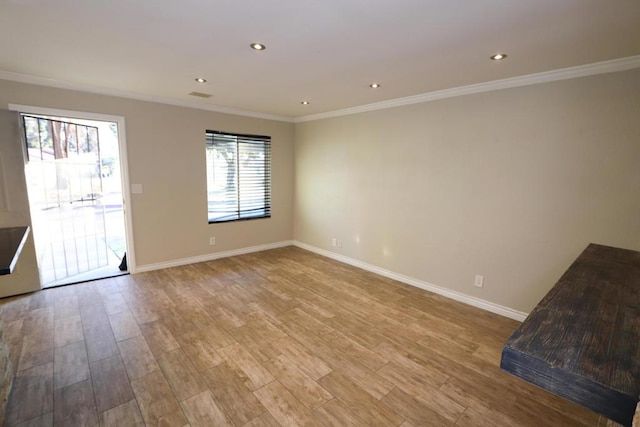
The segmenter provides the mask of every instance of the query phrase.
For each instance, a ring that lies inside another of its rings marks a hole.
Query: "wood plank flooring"
[[[289,247],[214,261],[47,290],[0,301],[0,310],[16,375],[5,418],[5,426],[324,426],[604,426],[607,422],[591,412],[499,371],[500,352],[504,343],[517,326],[517,322],[330,260],[295,247]]]

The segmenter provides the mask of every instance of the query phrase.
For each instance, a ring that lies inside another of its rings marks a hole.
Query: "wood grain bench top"
[[[640,390],[640,252],[598,245],[590,244],[563,275],[509,339],[503,348],[501,364],[502,369],[560,396],[580,404],[621,424],[631,426]]]

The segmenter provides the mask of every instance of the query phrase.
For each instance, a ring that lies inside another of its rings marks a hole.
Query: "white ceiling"
[[[640,55],[640,0],[189,0],[0,0],[0,70],[50,79],[86,88],[181,102],[200,103],[282,116],[297,117],[385,101],[434,91],[631,56]],[[253,51],[248,44],[258,41],[268,45],[264,52]],[[490,61],[489,56],[500,51],[508,54],[506,61]],[[213,94],[208,100],[187,95],[193,91]],[[201,76],[209,81],[198,85],[193,78]],[[383,86],[375,90],[367,86],[374,81]],[[300,105],[301,100],[310,100],[310,105]]]

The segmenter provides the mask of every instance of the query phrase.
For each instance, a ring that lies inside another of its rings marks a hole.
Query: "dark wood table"
[[[509,339],[505,345],[502,353],[501,368],[506,371],[562,397],[575,402],[626,426],[630,426],[640,394],[640,252],[598,245],[590,244],[576,260]]]
[[[30,229],[27,225],[23,227],[0,228],[0,275],[4,275],[12,273],[18,260],[21,251],[27,239]]]

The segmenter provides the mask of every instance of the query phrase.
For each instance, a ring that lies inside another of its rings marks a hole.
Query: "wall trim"
[[[185,101],[113,89],[93,86],[91,85],[73,83],[54,79],[0,70],[0,79],[5,80],[36,85],[103,95],[176,106],[248,117],[293,123],[292,117],[239,109],[228,107],[191,101]]]
[[[294,240],[287,240],[278,242],[197,256],[168,261],[137,266],[136,273],[140,273],[208,261],[289,246],[295,246],[309,251],[382,276],[455,300],[496,314],[522,322],[527,317],[527,313],[522,312],[484,300],[451,290],[416,279],[355,259]]]
[[[448,98],[497,90],[537,84],[607,73],[629,70],[640,67],[640,55],[629,57],[566,68],[544,72],[525,75],[498,80],[441,90],[375,103],[315,114],[297,117],[293,121],[297,123],[349,115],[365,112],[422,103]]]
[[[628,57],[537,73],[429,92],[421,94],[321,113],[296,117],[284,116],[201,103],[193,101],[185,101],[137,93],[68,82],[54,79],[0,70],[0,79],[17,82],[117,97],[136,100],[170,105],[248,117],[292,123],[298,123],[348,115],[432,101],[442,99],[503,89],[550,82],[613,72],[623,71],[640,67],[640,55]]]
[[[454,291],[429,283],[416,279],[358,260],[294,240],[293,245],[309,251],[365,270],[433,293],[497,314],[520,322],[524,321],[528,314],[478,298],[469,295]]]
[[[137,266],[136,273],[139,273],[168,268],[208,261],[256,252],[285,247],[294,245],[292,240],[287,240],[278,242],[248,247],[226,251],[213,253],[192,257],[156,263],[140,265]]]

